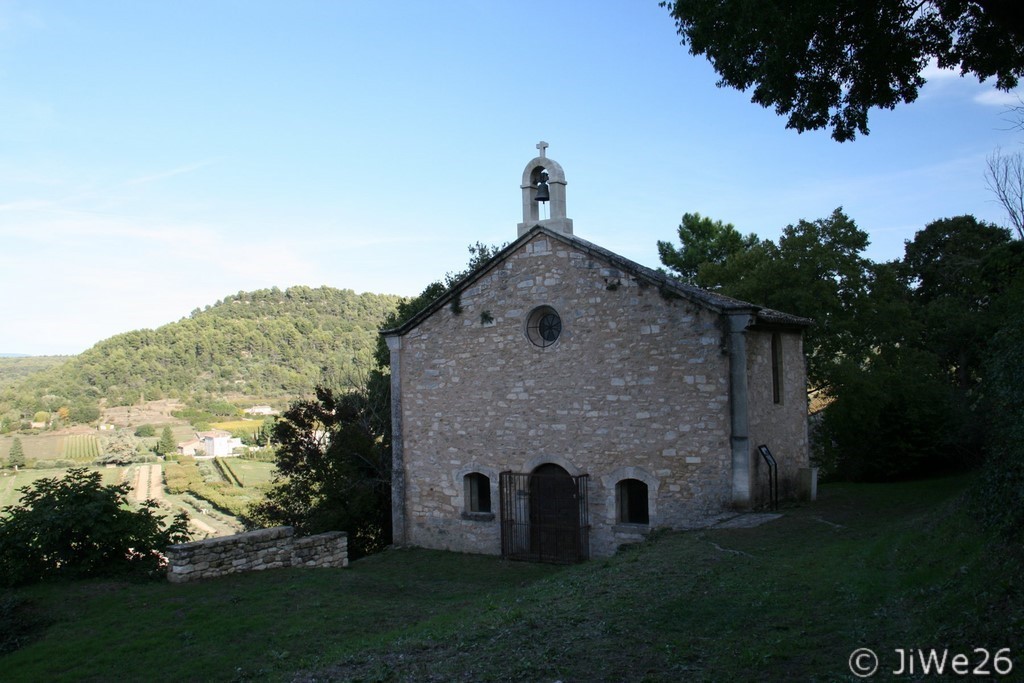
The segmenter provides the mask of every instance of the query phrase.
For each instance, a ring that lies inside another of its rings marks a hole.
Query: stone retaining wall
[[[348,567],[347,533],[338,531],[304,537],[295,537],[293,527],[282,526],[170,546],[166,552],[169,562],[168,579],[172,584],[221,576],[234,573],[288,567]]]

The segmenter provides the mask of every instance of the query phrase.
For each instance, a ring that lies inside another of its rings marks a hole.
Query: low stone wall
[[[347,534],[339,531],[303,537],[295,537],[293,527],[284,526],[256,530],[235,535],[204,540],[170,546],[166,553],[169,562],[168,581],[178,583],[221,576],[234,573],[288,567],[348,567]]]

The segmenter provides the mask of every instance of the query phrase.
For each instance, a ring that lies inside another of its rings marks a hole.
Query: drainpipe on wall
[[[747,352],[745,331],[751,322],[751,312],[728,314],[729,326],[729,359],[732,477],[732,504],[741,507],[749,506],[751,502],[751,453],[749,437],[748,412]]]
[[[402,419],[400,363],[401,337],[385,337],[390,353],[390,373],[392,440],[392,530],[394,545],[403,545],[408,542],[406,526],[405,503],[405,479]]]

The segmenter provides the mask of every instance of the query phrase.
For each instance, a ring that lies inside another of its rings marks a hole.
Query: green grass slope
[[[982,647],[994,657],[1001,648],[1010,648],[1011,681],[1024,670],[1020,549],[1008,550],[979,531],[964,503],[965,479],[949,479],[907,484],[822,486],[820,502],[786,509],[782,518],[756,528],[663,533],[614,557],[565,568],[504,562],[496,558],[417,550],[393,550],[358,561],[347,570],[281,570],[184,585],[97,582],[23,589],[14,627],[40,623],[33,642],[0,659],[3,680],[241,680],[478,681],[855,681],[847,661],[856,648],[872,648],[881,659],[876,680],[920,680],[891,674],[900,664],[895,648],[936,649],[967,654],[973,667],[982,663]]]

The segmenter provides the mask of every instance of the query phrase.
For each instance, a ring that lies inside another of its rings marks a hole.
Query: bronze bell
[[[548,173],[541,173],[539,182],[537,186],[536,193],[534,197],[534,201],[541,202],[548,202],[550,198],[549,190],[547,182],[548,178]]]

